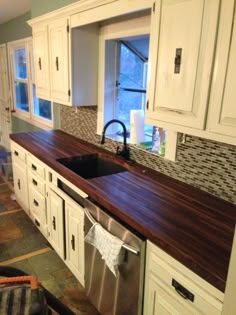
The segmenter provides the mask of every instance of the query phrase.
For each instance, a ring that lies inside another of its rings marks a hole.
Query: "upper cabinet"
[[[34,19],[28,22],[32,26],[33,38],[34,62],[35,70],[36,92],[37,96],[42,98],[51,100],[58,103],[71,106],[97,105],[97,76],[98,42],[97,29],[92,26],[87,26],[70,29],[70,17],[62,17],[58,18],[53,17],[45,21],[41,19],[38,21]]]
[[[69,23],[67,18],[62,18],[52,22],[48,24],[48,29],[49,51],[50,68],[51,80],[51,97],[53,100],[60,101],[67,103],[70,102],[71,91],[69,73],[69,35]]]
[[[149,97],[148,99],[147,122],[162,126],[168,123],[200,129],[204,128],[211,74],[212,70],[219,5],[219,0],[164,0],[156,2],[153,14],[151,33],[150,54],[151,72]]]
[[[236,69],[235,55],[236,51],[236,27],[234,23],[235,17],[235,0],[188,0],[184,1],[178,0],[162,0],[155,3],[153,10],[152,19],[150,49],[150,67],[146,122],[150,124],[173,129],[173,130],[231,144],[236,145],[236,110],[235,106],[236,92],[233,86]]]
[[[49,74],[50,76],[49,67],[49,59],[48,42],[48,38],[47,25],[38,25],[33,28],[33,42],[34,62],[35,78],[37,91],[37,95],[44,99],[50,98],[50,83]]]
[[[210,97],[210,102],[208,120],[207,126],[210,131],[217,134],[221,134],[232,137],[236,137],[236,108],[235,104],[236,100],[236,91],[235,87],[236,75],[236,19],[234,7],[235,3],[236,2],[233,0],[222,2],[222,8],[220,18],[219,31],[217,45],[216,49],[215,66],[212,85],[212,89]]]

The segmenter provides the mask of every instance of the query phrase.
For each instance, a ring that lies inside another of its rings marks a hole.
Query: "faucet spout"
[[[129,159],[129,149],[127,145],[127,130],[125,124],[121,121],[116,119],[112,119],[105,124],[103,129],[100,143],[103,144],[105,143],[105,134],[108,127],[113,123],[118,123],[122,126],[123,130],[123,147],[121,150],[118,146],[117,148],[117,152],[116,153],[121,156],[125,158],[125,159]]]

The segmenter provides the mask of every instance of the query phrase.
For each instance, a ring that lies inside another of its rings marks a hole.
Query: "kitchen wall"
[[[32,36],[32,34],[31,27],[25,22],[31,18],[31,13],[30,11],[10,21],[0,25],[0,44],[5,43],[16,40]]]
[[[32,0],[31,3],[31,18],[34,18],[41,15],[49,12],[60,8],[64,6],[69,5],[75,2],[78,2],[78,0],[49,0],[51,1],[45,0]]]
[[[180,137],[178,142],[176,163],[164,159],[156,155],[137,148],[136,146],[131,146],[131,158],[137,162],[174,178],[187,183],[200,189],[233,203],[236,203],[236,150],[235,146],[224,144],[187,135],[185,143],[182,143]],[[97,107],[79,107],[76,113],[76,109],[61,105],[61,129],[79,138],[100,146],[99,141],[100,137],[96,135]],[[116,150],[117,142],[111,140],[107,140],[103,147],[113,152]]]

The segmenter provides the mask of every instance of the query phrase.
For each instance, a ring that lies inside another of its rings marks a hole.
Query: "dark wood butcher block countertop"
[[[23,133],[10,135],[11,139],[30,152],[83,191],[117,217],[204,279],[224,293],[236,218],[236,206],[160,173],[136,164],[128,163],[118,158],[112,153],[58,130],[56,131],[43,131],[31,133]],[[57,161],[58,158],[69,157],[83,155],[89,153],[98,153],[107,158],[114,159],[128,168],[128,171],[112,175],[89,179],[85,179],[74,173]]]

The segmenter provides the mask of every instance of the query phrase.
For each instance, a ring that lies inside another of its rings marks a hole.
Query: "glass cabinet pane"
[[[34,115],[36,115],[36,116],[50,120],[52,119],[51,104],[51,102],[43,99],[37,98],[36,93],[36,89],[34,84],[33,87],[33,97],[34,111]]]
[[[26,112],[29,112],[28,94],[28,88],[26,83],[19,82],[15,82],[15,88],[16,104],[16,108],[22,110]]]
[[[19,49],[16,49],[15,52],[15,77],[18,79],[26,79],[27,77],[26,57],[26,50],[23,48]]]

